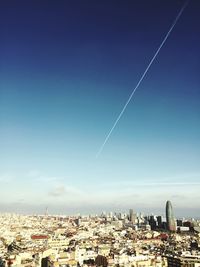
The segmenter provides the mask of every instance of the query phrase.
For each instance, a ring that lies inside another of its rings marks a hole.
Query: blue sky
[[[164,213],[165,200],[170,199],[174,205],[177,215],[197,216],[200,210],[200,203],[198,193],[200,185],[200,105],[199,74],[200,66],[199,3],[195,0],[190,2],[122,117],[100,156],[96,159],[96,154],[118,115],[182,6],[183,1],[120,1],[80,1],[50,1],[42,3],[31,1],[5,2],[0,4],[0,148],[1,211],[12,211],[34,213],[43,213],[48,205],[50,213],[93,213],[105,210],[127,210],[132,207],[137,211]]]

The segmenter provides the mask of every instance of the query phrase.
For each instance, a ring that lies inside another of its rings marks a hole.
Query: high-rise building
[[[172,205],[170,201],[168,200],[166,203],[166,216],[167,226],[167,230],[172,231],[172,232],[176,231],[176,222],[174,217]]]
[[[151,226],[151,230],[156,230],[157,226],[157,224],[156,215],[155,217],[152,213],[152,215],[150,215],[149,220],[149,225]]]
[[[133,211],[133,209],[130,209],[129,212],[129,218],[130,222],[135,223],[136,216]]]
[[[161,228],[159,229],[163,228],[163,220],[162,216],[157,216],[157,222],[158,228]]]

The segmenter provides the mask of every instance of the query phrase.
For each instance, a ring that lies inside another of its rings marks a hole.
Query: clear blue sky
[[[200,66],[199,1],[191,0],[166,43],[152,66],[105,147],[99,158],[94,157],[108,132],[183,4],[183,1],[144,1],[112,0],[94,1],[90,0],[48,1],[18,1],[0,2],[0,168],[1,194],[0,211],[32,212],[43,213],[48,205],[50,213],[94,213],[103,210],[127,210],[131,208],[137,211],[163,213],[166,199],[171,199],[176,215],[197,216],[200,211],[200,201],[199,196],[200,180]]]

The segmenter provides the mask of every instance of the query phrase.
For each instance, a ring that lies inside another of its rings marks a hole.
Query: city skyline
[[[200,112],[199,69],[200,65],[199,9],[200,5],[199,1],[190,1],[170,36],[135,95],[100,156],[96,159],[96,154],[116,118],[181,8],[184,2],[180,1],[125,1],[83,1],[49,1],[48,6],[44,3],[21,1],[17,3],[0,3],[0,33],[3,40],[0,44],[0,154],[1,158],[0,169],[1,194],[0,211],[33,212],[41,213],[47,205],[53,213],[87,213],[105,210],[127,210],[131,208],[137,211],[162,212],[167,199],[171,200],[178,216],[195,216],[200,213],[199,191],[200,187],[200,126],[199,122]]]

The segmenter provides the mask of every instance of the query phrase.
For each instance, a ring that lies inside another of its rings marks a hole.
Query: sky
[[[191,0],[155,60],[113,132],[100,155],[95,157],[113,124],[184,3],[180,0],[161,1],[157,0],[106,0],[14,1],[0,2],[0,184],[0,212],[36,213],[44,214],[47,206],[50,214],[94,214],[103,211],[128,211],[131,207],[137,212],[164,214],[166,200],[171,200],[176,216],[200,217],[200,201],[199,197],[200,183],[200,52],[199,12],[200,1]]]

